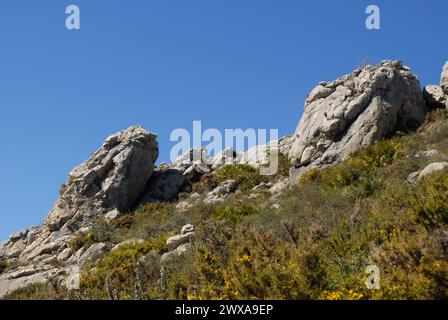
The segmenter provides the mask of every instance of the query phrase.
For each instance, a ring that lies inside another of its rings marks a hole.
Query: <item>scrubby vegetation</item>
[[[187,212],[178,213],[170,203],[151,204],[137,210],[134,214],[122,217],[105,233],[116,242],[132,238],[145,239],[144,243],[127,245],[110,252],[95,267],[89,266],[84,270],[81,291],[68,297],[82,299],[355,299],[447,299],[448,292],[448,169],[438,172],[423,179],[414,185],[406,182],[407,175],[434,162],[448,159],[448,122],[445,111],[438,111],[429,115],[426,123],[415,133],[399,135],[361,151],[339,165],[319,171],[312,169],[303,176],[299,184],[275,199],[265,195],[250,200],[244,193],[231,197],[221,204],[209,207],[198,204]],[[185,255],[165,265],[162,278],[157,257],[165,251],[164,241],[186,223],[194,223],[196,227],[193,254]],[[218,170],[215,178],[208,177],[206,181],[237,179],[247,192],[264,180],[251,166],[223,166]],[[372,263],[380,268],[380,290],[366,289],[366,267]],[[414,158],[415,153],[436,148],[440,153],[432,158]],[[81,246],[90,239],[80,238],[73,246]],[[280,205],[280,209],[272,209],[273,202]]]
[[[260,175],[259,170],[249,165],[245,164],[233,164],[231,165],[225,165],[216,170],[215,176],[219,182],[223,182],[227,180],[235,180],[239,182],[241,190],[245,192],[249,191],[254,187],[267,179],[267,177]]]

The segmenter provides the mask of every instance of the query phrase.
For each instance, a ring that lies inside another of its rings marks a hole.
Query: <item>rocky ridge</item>
[[[81,267],[89,263],[94,263],[112,248],[107,243],[96,243],[76,251],[68,245],[78,233],[88,233],[97,217],[105,217],[106,221],[115,219],[124,213],[148,202],[161,201],[177,201],[179,193],[189,193],[188,201],[182,200],[176,205],[176,210],[187,211],[193,202],[201,201],[206,205],[214,205],[224,201],[229,195],[238,191],[238,182],[233,180],[225,181],[212,190],[202,194],[192,192],[191,184],[197,183],[204,175],[211,174],[225,162],[229,164],[248,164],[259,166],[268,162],[266,151],[274,142],[264,146],[257,146],[241,153],[228,149],[211,158],[203,148],[193,149],[170,164],[155,165],[158,155],[156,135],[138,126],[134,126],[109,137],[90,158],[71,172],[61,192],[61,196],[41,227],[33,227],[14,234],[0,246],[0,259],[7,261],[9,265],[18,265],[0,275],[0,298],[32,283],[63,282],[66,277],[66,267],[74,265]],[[306,99],[304,112],[294,135],[281,138],[278,143],[280,153],[291,160],[290,180],[282,178],[272,183],[263,183],[253,189],[250,196],[256,197],[260,192],[269,192],[273,199],[310,168],[321,168],[341,162],[354,152],[389,136],[398,130],[414,129],[422,122],[429,109],[447,107],[448,85],[448,62],[442,73],[440,86],[427,86],[422,92],[418,78],[408,68],[398,61],[384,61],[375,67],[367,66],[332,82],[323,82],[313,89]],[[191,240],[194,236],[194,225],[185,225],[180,234],[167,240],[168,253],[160,258],[162,263],[191,250]]]

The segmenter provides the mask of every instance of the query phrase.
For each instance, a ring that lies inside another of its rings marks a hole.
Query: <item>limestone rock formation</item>
[[[296,130],[295,136],[289,152],[289,157],[292,163],[296,168],[291,173],[291,179],[294,183],[301,174],[311,167],[323,167],[341,162],[358,149],[370,145],[400,129],[407,129],[414,128],[423,122],[427,109],[423,99],[418,78],[408,68],[398,61],[383,61],[375,67],[369,66],[356,70],[350,74],[328,83],[323,82],[313,89],[306,99],[304,112]]]

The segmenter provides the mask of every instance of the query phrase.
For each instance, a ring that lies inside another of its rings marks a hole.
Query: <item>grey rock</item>
[[[442,170],[446,168],[448,166],[448,162],[441,162],[437,163],[432,163],[430,164],[421,171],[418,177],[418,181],[419,180],[429,175]]]
[[[176,210],[183,212],[185,212],[194,207],[194,205],[186,201],[181,201],[183,202],[179,202],[176,206]]]
[[[352,73],[324,85],[320,84],[307,98],[303,115],[297,127],[288,156],[295,168],[291,172],[290,178],[293,183],[309,168],[316,167],[323,167],[341,162],[354,152],[376,142],[401,128],[414,128],[423,122],[427,109],[423,99],[418,78],[411,73],[408,68],[397,61],[384,61],[375,67],[367,66]]]
[[[107,249],[107,245],[104,243],[96,243],[92,245],[91,245],[88,249],[84,251],[82,255],[78,258],[77,262],[77,266],[78,265],[82,266],[88,263],[94,263],[97,261],[106,253]]]
[[[64,273],[63,269],[56,268],[49,265],[41,265],[35,266],[25,266],[19,267],[13,271],[0,275],[0,298],[3,298],[8,295],[18,290],[26,287],[32,284],[43,284],[48,283],[49,280],[59,277],[62,277]]]
[[[429,158],[437,156],[439,153],[439,151],[434,149],[433,150],[421,151],[414,155],[414,158]]]
[[[171,261],[183,255],[188,253],[193,252],[193,247],[190,243],[186,243],[186,244],[181,245],[174,250],[166,253],[161,256],[160,260],[161,264],[163,264]]]
[[[448,100],[447,97],[448,97],[443,91],[441,87],[436,85],[429,85],[424,87],[423,94],[425,101],[427,105],[430,109],[445,108],[447,107]]]
[[[231,147],[228,147],[221,151],[215,156],[213,157],[211,161],[211,165],[212,169],[215,169],[223,165],[228,164],[234,164],[236,159],[238,155]]]
[[[417,182],[420,174],[420,171],[416,171],[418,172],[414,172],[409,175],[406,180],[410,183],[413,184]]]
[[[105,221],[110,222],[115,219],[121,215],[120,211],[117,209],[116,209],[109,211],[104,217]]]
[[[15,233],[10,236],[9,240],[13,242],[15,242],[22,239],[26,238],[28,234],[29,229],[26,229]]]
[[[190,232],[185,234],[176,235],[167,239],[166,244],[169,251],[171,251],[182,245],[191,241],[194,235],[194,232]]]
[[[140,205],[150,202],[159,201],[170,201],[176,198],[179,193],[186,182],[186,179],[182,172],[176,169],[168,168],[160,168],[155,171],[153,175],[150,179],[145,189],[144,195],[139,202]]]
[[[220,202],[224,201],[228,196],[231,193],[235,192],[238,186],[238,182],[234,180],[228,180],[223,182],[217,187],[212,191],[208,193],[203,201],[205,205],[213,205]]]
[[[139,126],[134,126],[109,137],[98,151],[93,154],[88,160],[73,170],[70,174],[63,194],[48,216],[45,222],[46,226],[53,231],[61,229],[67,223],[69,228],[74,224],[78,228],[89,224],[101,213],[105,214],[108,210],[115,208],[122,212],[130,210],[144,189],[154,170],[154,163],[158,156],[158,148],[155,134],[149,132]]]
[[[185,170],[183,174],[187,179],[191,181],[195,181],[197,180],[203,175],[207,173],[211,172],[211,170],[208,164],[200,163],[195,163]]]
[[[192,200],[198,200],[201,196],[199,193],[195,192],[196,193],[193,193],[188,197]]]
[[[275,194],[279,194],[288,188],[289,188],[289,179],[287,178],[283,179],[282,179],[275,183],[269,190],[270,193]]]
[[[131,245],[141,244],[145,243],[145,240],[141,239],[128,239],[114,246],[111,250],[111,251],[115,251],[120,248],[124,246]]]
[[[201,147],[199,148],[194,148],[183,154],[172,163],[171,167],[178,170],[183,173],[186,169],[190,167],[194,164],[198,164],[202,163],[204,164],[211,165],[213,159],[208,155],[208,151],[205,148]]]
[[[440,85],[442,89],[446,96],[447,94],[448,96],[448,61],[447,61],[444,66],[443,69],[441,76],[441,81]]]
[[[57,260],[62,261],[60,262],[64,262],[66,261],[71,257],[73,253],[71,248],[66,248],[57,256]]]
[[[271,141],[267,144],[259,145],[254,146],[243,152],[237,153],[237,156],[234,163],[241,164],[247,164],[256,167],[269,164],[270,160],[270,155],[274,149],[279,152],[279,140],[274,140],[276,141]]]
[[[186,234],[194,232],[195,226],[191,224],[186,224],[188,225],[184,225],[181,230],[181,235],[186,235]]]

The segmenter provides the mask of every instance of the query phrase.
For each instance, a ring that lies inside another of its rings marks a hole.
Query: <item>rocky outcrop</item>
[[[139,205],[151,202],[158,201],[170,201],[176,198],[179,193],[186,182],[186,178],[181,171],[172,168],[168,166],[161,167],[157,168],[148,183],[144,190],[142,199],[139,201]]]
[[[446,62],[443,68],[441,76],[440,85],[428,85],[424,88],[423,92],[425,100],[427,104],[431,109],[440,108],[448,108],[448,62]]]
[[[103,214],[112,209],[117,209],[122,212],[130,209],[143,191],[154,170],[154,164],[158,156],[158,148],[155,135],[138,126],[134,126],[109,137],[98,151],[93,154],[91,158],[73,170],[70,174],[62,195],[46,219],[45,224],[52,231],[58,230],[63,227],[74,229],[89,225],[98,215]]]
[[[19,289],[24,288],[32,284],[44,284],[49,282],[50,280],[61,281],[65,278],[65,270],[58,268],[56,268],[46,264],[41,265],[23,266],[18,268],[12,272],[7,273],[0,276],[0,298],[4,297],[14,292]]]
[[[96,262],[107,250],[107,245],[103,243],[96,243],[87,248],[82,248],[73,253],[68,243],[75,237],[76,232],[89,229],[96,219],[109,213],[111,219],[121,212],[129,210],[133,207],[145,188],[154,170],[154,164],[158,156],[158,148],[155,135],[138,126],[134,126],[109,137],[98,151],[93,154],[88,160],[73,170],[69,175],[67,182],[62,190],[61,197],[48,215],[43,226],[30,228],[12,235],[9,240],[0,245],[0,256],[11,264],[28,265],[7,271],[0,278],[0,298],[13,291],[33,283],[40,283],[62,273],[64,264],[75,264],[81,266],[87,263]]]
[[[310,167],[323,167],[341,162],[358,149],[368,146],[400,129],[407,129],[414,128],[423,122],[427,109],[423,99],[418,78],[408,68],[397,61],[383,61],[375,67],[369,66],[356,70],[352,73],[329,83],[323,82],[313,89],[306,99],[303,116],[297,127],[294,139],[289,152],[289,158],[295,168],[291,173],[291,182],[296,182],[299,176]]]
[[[447,107],[447,97],[440,86],[434,85],[427,85],[429,86],[425,86],[423,90],[423,94],[425,101],[427,105],[430,109],[445,108]]]
[[[230,198],[232,193],[241,194],[236,180],[225,181],[218,185],[216,180],[205,188],[194,188],[197,182],[209,182],[214,170],[225,164],[247,164],[263,168],[271,161],[270,156],[273,150],[289,158],[293,166],[289,179],[279,178],[274,182],[263,182],[254,187],[248,199],[269,195],[272,210],[282,209],[276,200],[309,168],[321,168],[341,162],[354,152],[387,137],[398,130],[406,130],[417,127],[423,120],[428,109],[446,107],[448,99],[448,62],[443,69],[440,86],[427,86],[422,93],[419,81],[406,66],[397,61],[384,61],[375,67],[367,66],[332,82],[321,82],[307,97],[303,115],[293,136],[288,136],[238,152],[229,147],[211,158],[205,148],[195,148],[182,155],[171,164],[154,165],[159,153],[155,135],[138,126],[134,126],[109,137],[97,152],[71,172],[61,192],[61,196],[41,227],[33,227],[11,235],[10,239],[0,245],[0,259],[15,267],[6,268],[0,276],[0,298],[30,284],[54,281],[61,283],[65,276],[65,267],[95,264],[108,250],[116,250],[125,244],[142,243],[144,239],[129,239],[115,246],[110,243],[95,243],[78,248],[68,245],[78,235],[87,235],[92,229],[92,224],[101,216],[108,223],[146,203],[160,201],[177,201],[173,206],[175,214],[181,215],[196,207],[208,210],[208,206],[219,204]],[[155,254],[158,263],[165,264],[193,250],[194,226],[186,224],[179,234],[168,239],[166,243],[168,252],[161,256]],[[423,177],[447,167],[447,162],[433,164],[409,177],[409,182],[415,182]],[[437,158],[436,149],[417,153],[416,158]],[[200,195],[192,191],[202,190]]]
[[[238,182],[234,180],[228,180],[223,182],[217,187],[206,195],[205,199],[203,201],[204,204],[209,205],[213,205],[217,203],[223,202],[231,193],[235,192],[238,186]]]

